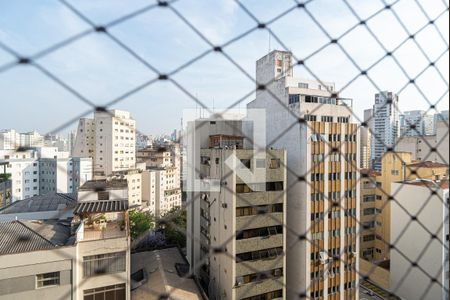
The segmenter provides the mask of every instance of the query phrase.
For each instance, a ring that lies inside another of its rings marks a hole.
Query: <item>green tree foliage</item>
[[[186,216],[186,210],[182,208],[174,208],[165,214],[161,219],[159,223],[161,228],[163,228],[166,241],[166,244],[171,245],[177,245],[181,248],[184,248],[186,245],[186,223],[187,225]]]
[[[152,229],[153,229],[154,224],[154,220],[153,216],[149,213],[135,210],[131,210],[130,212],[129,210],[129,219],[131,238],[134,239],[139,236]]]

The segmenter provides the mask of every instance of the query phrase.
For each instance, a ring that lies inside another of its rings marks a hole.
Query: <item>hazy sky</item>
[[[155,77],[155,73],[147,68],[103,34],[95,32],[36,61],[92,102],[102,105]],[[21,131],[37,130],[45,134],[90,108],[34,67],[18,65],[0,74],[0,128],[15,128]],[[111,33],[164,74],[211,48],[169,9],[156,8],[109,29]],[[24,56],[29,56],[54,44],[89,28],[87,24],[56,0],[16,0],[0,2],[0,41]],[[255,84],[221,54],[212,52],[172,77],[188,91],[210,107],[225,108],[253,90]],[[195,103],[172,83],[159,81],[112,107],[131,111],[140,131],[149,134],[168,133],[179,127],[182,110],[196,108]],[[214,44],[220,45],[253,28],[256,23],[232,0],[180,0],[173,6]],[[364,77],[358,78],[342,91],[341,96],[353,98],[355,112],[361,116],[363,109],[371,107],[377,89],[400,91],[400,110],[427,109],[428,105],[419,91],[412,84],[403,89],[409,79],[395,63],[393,57],[387,57],[368,72],[377,87]],[[330,40],[303,10],[295,9],[270,25],[271,29],[298,58],[305,58]],[[415,37],[431,61],[435,61],[438,56],[447,51],[436,64],[447,82],[443,81],[436,70],[429,68],[415,81],[432,103],[444,95],[438,107],[439,111],[448,109],[448,40],[443,41],[431,24]],[[307,67],[323,81],[334,81],[339,90],[360,72],[336,45],[329,45],[306,61]],[[342,0],[314,0],[305,7],[334,39],[359,22]],[[104,24],[153,2],[140,0],[71,0],[70,3],[97,24]],[[255,61],[269,52],[269,36],[266,30],[257,30],[223,49],[248,73],[254,77]],[[383,57],[385,52],[364,26],[359,26],[339,41],[359,66],[364,69]],[[373,32],[389,51],[397,47],[408,35],[389,10],[385,10],[367,23]],[[414,77],[428,65],[427,59],[410,39],[393,54],[409,76]],[[265,22],[286,11],[296,3],[292,0],[240,0],[256,17]],[[410,33],[415,32],[429,22],[414,0],[398,0],[393,7]],[[436,23],[447,40],[449,19],[446,1],[438,0],[419,0],[429,18],[435,18],[445,10]],[[356,13],[366,19],[384,6],[381,0],[347,0]],[[14,60],[13,56],[0,49],[0,67]],[[315,77],[300,66],[294,69],[295,77],[310,78]],[[284,49],[271,37],[270,49]],[[246,103],[254,99],[252,95],[235,108],[244,108]],[[62,131],[76,127],[76,123]]]

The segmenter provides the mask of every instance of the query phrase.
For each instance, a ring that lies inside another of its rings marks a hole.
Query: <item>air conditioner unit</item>
[[[320,252],[319,253],[320,262],[323,264],[327,263],[329,259],[328,253],[322,251]]]

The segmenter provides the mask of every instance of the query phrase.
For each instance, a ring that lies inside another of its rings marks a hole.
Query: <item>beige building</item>
[[[444,164],[436,162],[411,162],[411,153],[407,152],[386,152],[382,158],[382,168],[381,173],[370,170],[361,170],[362,177],[361,184],[361,221],[363,225],[360,236],[361,242],[361,257],[376,264],[390,259],[390,253],[389,244],[392,240],[390,235],[392,218],[390,196],[395,196],[395,191],[391,190],[391,183],[418,179],[429,180],[440,180],[448,178],[448,166]]]
[[[391,251],[390,289],[396,291],[396,294],[404,299],[448,299],[449,279],[449,245],[448,180],[435,181],[429,180],[416,180],[392,184],[392,191],[396,193],[396,202],[392,202],[391,209],[392,215],[395,215],[395,226],[391,226],[391,237],[395,244],[395,249]],[[417,262],[418,267],[411,267],[411,261]],[[416,217],[418,221],[411,221],[411,215]],[[436,281],[430,282],[430,276],[434,277]],[[436,235],[434,239],[431,234]]]
[[[108,112],[95,112],[94,119],[80,119],[77,131],[73,154],[75,156],[85,157],[88,155],[93,158],[94,164],[94,177],[104,177],[112,174],[116,171],[123,171],[135,168],[135,120],[132,119],[129,112],[117,110],[112,110]]]
[[[265,89],[257,89],[256,99],[248,104],[247,109],[265,109],[267,129],[267,139],[274,147],[287,149],[288,178],[287,183],[287,224],[290,229],[287,233],[287,286],[293,288],[287,290],[287,298],[292,299],[303,293],[312,299],[333,297],[333,299],[358,299],[358,277],[356,273],[358,266],[359,238],[357,238],[359,213],[359,175],[357,171],[360,165],[358,124],[352,122],[352,100],[338,97],[334,83],[298,79],[293,77],[291,52],[273,51],[256,62],[256,77],[258,84],[267,84]]]

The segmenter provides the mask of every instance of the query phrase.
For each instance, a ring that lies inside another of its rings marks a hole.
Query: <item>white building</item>
[[[358,299],[359,282],[355,270],[359,269],[359,240],[356,234],[360,230],[357,221],[359,217],[359,171],[359,139],[358,124],[352,123],[351,100],[341,98],[337,95],[334,83],[298,79],[293,77],[291,52],[273,51],[256,62],[256,79],[258,84],[266,84],[265,89],[256,90],[256,99],[248,104],[249,109],[258,108],[265,109],[267,140],[273,147],[286,149],[288,170],[287,183],[287,224],[290,229],[287,233],[287,288],[287,299],[298,298],[299,293],[303,293],[312,299],[324,299],[331,296],[335,299]]]
[[[424,111],[420,110],[414,110],[412,111],[406,111],[400,115],[400,132],[401,136],[418,136],[431,135],[435,134],[435,128],[434,124],[435,116],[430,114],[428,114]]]
[[[94,166],[94,176],[99,177],[105,177],[112,174],[116,171],[123,171],[131,169],[135,169],[135,120],[132,119],[129,112],[117,110],[112,110],[108,112],[95,112],[94,119],[80,119],[77,132],[73,155],[82,157],[88,156],[93,158]]]
[[[373,109],[365,109],[364,112],[364,120],[366,127],[360,127],[360,164],[361,168],[366,169],[370,169],[371,157],[371,144],[372,134],[371,129],[373,125]]]
[[[148,209],[151,213],[158,217],[163,215],[174,208],[181,207],[181,192],[179,174],[179,169],[172,167],[149,167],[144,171],[142,173],[142,202],[145,202]]]
[[[29,132],[25,133],[18,133],[13,129],[8,130],[0,130],[0,150],[14,150],[23,147],[27,148],[42,147],[44,146],[44,141],[43,136],[36,131]]]
[[[181,186],[180,149],[178,144],[172,143],[163,146],[156,146],[140,150],[137,155],[137,160],[147,166],[142,173],[142,201],[151,213],[158,217],[164,214],[174,208],[181,207],[182,203]]]
[[[5,172],[11,174],[12,194],[13,201],[25,199],[33,196],[42,195],[48,193],[71,193],[76,191],[76,189],[86,181],[92,179],[92,159],[75,157],[69,158],[67,152],[59,152],[56,147],[42,147],[37,149],[18,152],[12,150],[0,151],[0,162],[6,164]]]
[[[448,186],[448,181],[435,182],[419,180],[392,184],[392,191],[395,195],[396,201],[391,202],[391,215],[395,217],[395,226],[391,226],[391,237],[395,244],[395,249],[391,250],[390,261],[390,288],[395,289],[395,293],[403,299],[448,299],[449,279],[449,216],[448,205],[449,201]],[[417,221],[412,221],[410,215],[416,216]],[[417,263],[417,267],[412,267],[410,261]],[[431,282],[429,276],[435,278],[437,282]],[[435,234],[437,238],[432,238],[431,234]],[[432,195],[432,191],[437,192]],[[411,261],[406,260],[406,257]]]
[[[375,170],[381,170],[381,160],[382,156],[389,148],[393,148],[400,134],[399,123],[398,96],[390,92],[385,91],[375,95],[375,103],[373,107],[374,120],[372,130],[371,154],[372,166]]]

